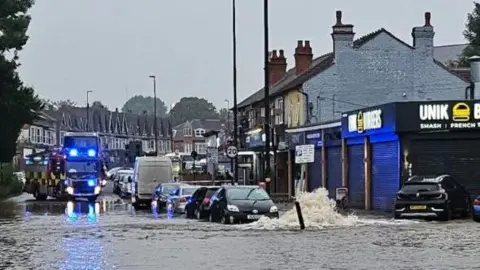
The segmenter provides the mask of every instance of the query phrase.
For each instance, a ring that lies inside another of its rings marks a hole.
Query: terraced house
[[[293,192],[293,179],[299,177],[301,170],[293,163],[295,145],[305,144],[305,136],[299,136],[300,132],[311,131],[310,138],[319,138],[318,125],[323,124],[331,128],[340,128],[339,120],[344,112],[384,103],[402,101],[462,99],[469,84],[468,78],[444,65],[446,55],[458,55],[460,52],[444,52],[450,48],[441,47],[443,59],[439,60],[434,58],[434,28],[431,23],[431,14],[427,12],[422,25],[412,29],[412,42],[402,41],[386,29],[381,28],[355,40],[354,25],[343,22],[342,11],[336,11],[336,23],[332,27],[332,51],[314,58],[312,44],[308,41],[298,41],[294,57],[294,67],[287,71],[287,61],[282,50],[272,52],[270,61],[271,103],[272,126],[275,131],[274,140],[278,148],[276,158],[276,182],[272,186],[274,192]],[[264,110],[263,105],[264,89],[260,89],[237,106],[249,128],[245,139],[247,148],[255,150],[253,146],[262,146],[262,143],[252,144],[255,138],[260,138],[258,128],[264,124]],[[309,190],[326,185],[326,178],[342,179],[333,168],[329,174],[325,169],[321,169],[320,163],[337,162],[341,159],[340,147],[334,147],[327,152],[315,151],[315,163],[306,166],[303,171],[308,177]],[[341,133],[338,131],[328,135],[334,140]],[[449,49],[457,49],[462,46],[453,46]]]
[[[109,167],[125,162],[125,147],[130,141],[137,140],[142,141],[142,150],[145,152],[152,152],[155,148],[154,133],[154,117],[149,115],[137,115],[119,112],[118,109],[112,111],[100,106],[94,106],[90,108],[87,121],[87,112],[86,108],[73,107],[63,107],[53,110],[52,108],[41,113],[42,118],[30,126],[25,126],[19,138],[20,146],[26,154],[57,146],[61,146],[65,132],[99,132],[104,148],[104,152],[108,154]],[[158,147],[159,154],[164,154],[172,152],[172,138],[168,118],[157,117]]]

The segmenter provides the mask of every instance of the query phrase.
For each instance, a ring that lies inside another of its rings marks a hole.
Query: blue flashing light
[[[69,152],[69,156],[75,157],[78,156],[78,150],[76,149],[71,149]]]
[[[94,187],[95,185],[95,180],[93,179],[89,179],[88,182],[88,186],[90,187]]]
[[[89,157],[95,157],[96,155],[96,151],[93,149],[89,149],[87,153]]]

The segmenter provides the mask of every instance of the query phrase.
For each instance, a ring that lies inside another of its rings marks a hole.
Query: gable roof
[[[335,63],[334,54],[333,52],[323,55],[314,59],[311,66],[303,72],[297,75],[294,67],[288,70],[285,75],[281,80],[271,87],[270,96],[273,97],[280,95],[286,91],[300,87],[302,84],[331,67]],[[397,41],[401,44],[411,49],[415,49],[415,48],[397,37],[390,32],[383,28],[381,28],[354,40],[353,45],[354,48],[359,48],[383,33],[389,36]],[[238,104],[238,108],[246,107],[263,100],[264,98],[264,88],[262,88]],[[446,67],[443,63],[434,59],[435,63],[448,71],[453,75],[456,76],[465,81],[465,76],[456,72],[453,72]]]
[[[468,45],[469,44],[450,44],[452,45],[435,46],[434,49],[434,59],[435,59],[445,65],[447,65],[449,62],[456,61],[459,59],[463,51]]]

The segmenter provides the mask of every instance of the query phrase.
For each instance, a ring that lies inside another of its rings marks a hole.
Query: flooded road
[[[69,203],[52,201],[39,203],[31,200],[28,194],[0,204],[0,269],[134,269],[138,270],[159,269],[243,269],[267,270],[294,269],[311,270],[331,269],[478,269],[480,250],[480,234],[479,225],[468,220],[458,220],[447,223],[433,222],[395,222],[391,220],[371,217],[360,217],[364,221],[354,226],[334,226],[318,230],[295,231],[257,230],[239,225],[227,226],[185,219],[181,217],[168,218],[163,214],[156,218],[148,211],[135,211],[112,194],[105,194],[96,205],[85,202]]]

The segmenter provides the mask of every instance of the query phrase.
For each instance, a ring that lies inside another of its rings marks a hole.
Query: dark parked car
[[[477,196],[474,201],[473,216],[473,220],[477,222],[480,222],[480,196]]]
[[[221,187],[218,186],[210,186],[206,187],[199,187],[196,191],[191,197],[187,203],[185,209],[186,218],[195,218],[200,220],[206,217],[208,217],[210,209],[210,199],[215,192]]]
[[[395,204],[395,218],[435,218],[446,221],[450,220],[453,216],[458,214],[466,218],[470,213],[472,209],[472,205],[470,196],[463,186],[458,183],[449,175],[439,175],[437,176],[413,176],[409,178],[402,188],[397,194],[397,198]]]
[[[224,224],[235,223],[239,223],[249,221],[255,221],[264,216],[272,218],[278,218],[278,209],[275,205],[266,191],[258,186],[225,186],[218,189],[211,199],[209,219],[210,222],[220,222]]]

